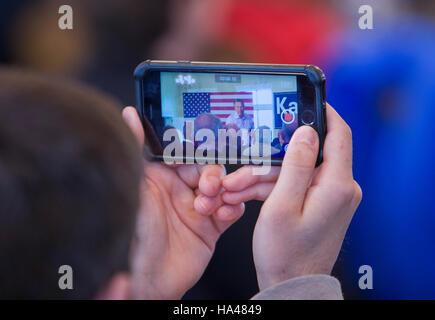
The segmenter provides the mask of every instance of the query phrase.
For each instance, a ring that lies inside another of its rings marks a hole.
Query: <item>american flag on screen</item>
[[[211,113],[219,117],[225,125],[225,120],[230,114],[234,113],[234,99],[241,99],[244,101],[245,109],[245,114],[253,117],[253,113],[252,92],[218,92],[206,93],[202,92],[200,93],[183,93],[183,108],[184,118],[194,118],[203,113]]]

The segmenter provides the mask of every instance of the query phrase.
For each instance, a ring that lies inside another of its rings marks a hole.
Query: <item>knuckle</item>
[[[354,183],[350,183],[345,182],[341,183],[340,183],[333,186],[332,187],[334,191],[339,197],[340,198],[342,203],[347,204],[352,202],[355,196],[355,188],[353,184]]]
[[[354,182],[354,200],[357,207],[360,203],[363,195],[362,190],[359,184],[355,181]]]
[[[347,123],[345,123],[344,128],[344,133],[346,138],[352,140],[352,131],[350,127]]]

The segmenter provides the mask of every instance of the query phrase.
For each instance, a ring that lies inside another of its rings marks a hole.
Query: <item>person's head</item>
[[[139,187],[142,168],[141,154],[132,134],[123,122],[116,102],[92,89],[60,80],[47,78],[29,73],[0,68],[0,298],[89,298],[128,294],[128,277],[122,272],[128,272],[128,257],[139,199]],[[59,268],[62,264],[72,267],[73,290],[59,289]]]
[[[217,139],[218,135],[218,130],[223,128],[222,123],[218,117],[212,114],[208,113],[202,113],[195,118],[194,123],[194,129],[195,137],[197,132],[201,129],[210,129],[213,133],[216,139]]]
[[[226,124],[225,128],[226,130],[230,130],[232,129],[236,132],[240,131],[239,130],[238,126],[237,125],[233,123],[228,123],[230,124]]]
[[[289,143],[291,137],[291,133],[287,128],[283,128],[278,131],[278,135],[279,141],[281,146],[284,146],[285,144]]]
[[[234,107],[235,111],[240,118],[243,118],[244,114],[245,106],[244,101],[241,99],[235,99],[234,103]]]

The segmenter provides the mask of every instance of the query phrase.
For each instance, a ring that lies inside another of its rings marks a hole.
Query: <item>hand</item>
[[[327,133],[324,146],[323,163],[315,169],[319,145],[318,135],[311,127],[305,126],[298,128],[293,135],[281,167],[273,167],[268,175],[252,175],[252,167],[246,166],[224,178],[223,185],[227,191],[222,194],[222,199],[229,204],[234,204],[252,199],[265,200],[256,225],[253,238],[253,253],[259,286],[261,290],[293,277],[311,274],[330,274],[339,252],[347,229],[352,217],[362,198],[362,193],[358,184],[354,181],[352,171],[352,143],[351,130],[331,106],[327,105]]]
[[[229,226],[242,216],[244,209],[244,203],[239,203],[228,205],[223,203],[220,195],[221,191],[221,180],[226,173],[224,167],[220,165],[187,165],[169,166],[161,162],[145,162],[141,196],[141,206],[139,210],[136,237],[133,242],[132,257],[133,294],[135,298],[162,299],[178,299],[199,280],[211,258],[218,238]],[[136,110],[132,107],[128,107],[123,110],[123,117],[135,135],[142,148],[144,141],[144,131]]]

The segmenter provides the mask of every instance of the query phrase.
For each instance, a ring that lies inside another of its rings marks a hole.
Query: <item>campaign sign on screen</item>
[[[278,93],[274,93],[274,110],[275,128],[279,129],[283,127],[283,125],[291,125],[297,121],[297,92],[280,92]]]

